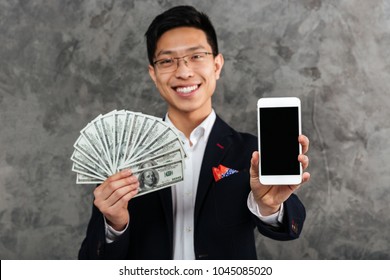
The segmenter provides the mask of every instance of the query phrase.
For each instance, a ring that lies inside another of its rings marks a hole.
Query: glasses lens
[[[156,61],[156,63],[155,63],[160,70],[174,70],[175,68],[175,62],[173,58],[166,58],[168,59],[164,59]]]
[[[155,61],[155,64],[159,71],[163,73],[172,72],[173,72],[177,69],[179,62],[179,60],[183,60],[186,66],[191,68],[193,69],[199,66],[202,66],[206,59],[205,59],[207,55],[211,54],[212,53],[204,52],[199,52],[191,54],[182,57],[170,58],[162,59]]]

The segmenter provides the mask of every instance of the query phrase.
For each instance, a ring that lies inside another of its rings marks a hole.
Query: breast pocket
[[[234,226],[246,222],[250,219],[249,211],[247,205],[247,199],[250,191],[249,180],[249,171],[242,171],[222,179],[215,183],[213,189],[215,200],[215,210],[217,222],[220,226]]]

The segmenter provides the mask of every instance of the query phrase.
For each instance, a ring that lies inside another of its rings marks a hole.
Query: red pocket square
[[[219,167],[213,167],[212,170],[215,181],[217,182],[221,179],[229,176],[233,174],[238,173],[238,171],[234,169],[229,168],[222,165],[217,166]]]

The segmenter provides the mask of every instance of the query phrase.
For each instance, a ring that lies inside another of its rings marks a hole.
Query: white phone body
[[[293,97],[276,97],[274,98],[259,98],[257,105],[258,127],[258,135],[260,159],[259,164],[259,178],[261,183],[265,185],[296,185],[301,183],[302,179],[302,168],[301,164],[298,160],[298,155],[301,154],[302,148],[298,141],[298,136],[301,135],[301,103],[299,98]]]

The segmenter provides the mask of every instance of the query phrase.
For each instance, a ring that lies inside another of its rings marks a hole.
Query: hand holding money
[[[97,191],[99,198],[99,205],[108,198],[108,194],[114,194],[113,201],[105,201],[112,207],[121,196],[125,199],[144,194],[171,186],[183,179],[184,158],[186,157],[181,140],[176,129],[172,126],[158,118],[140,113],[123,110],[119,111],[115,110],[104,115],[99,115],[83,129],[74,145],[75,149],[71,157],[73,163],[72,170],[77,173],[76,184],[102,184]],[[140,184],[137,192],[127,187],[135,183],[128,182],[117,172],[129,168]]]
[[[94,192],[95,199],[94,204],[106,218],[107,221],[115,230],[120,231],[124,229],[129,221],[128,202],[138,193],[139,183],[137,177],[132,174],[131,170],[125,169],[111,176],[95,189]]]

